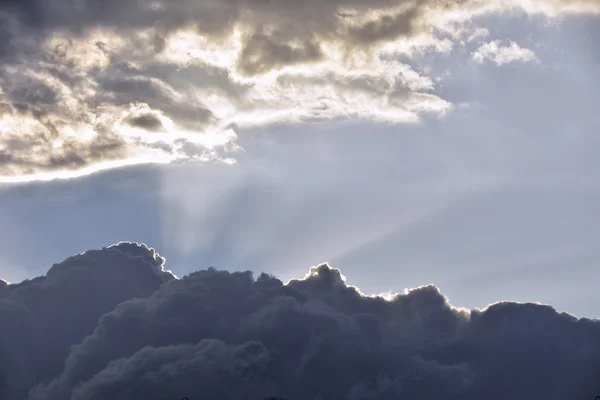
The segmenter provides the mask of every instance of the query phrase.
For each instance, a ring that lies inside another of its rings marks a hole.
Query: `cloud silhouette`
[[[409,398],[494,399],[539,397],[548,399],[593,398],[599,390],[597,379],[600,373],[600,322],[559,313],[545,305],[501,302],[480,310],[455,309],[433,284],[409,290],[388,299],[362,294],[358,288],[347,285],[340,271],[325,264],[311,268],[306,277],[285,283],[264,273],[254,279],[251,272],[230,272],[211,269],[194,272],[178,280],[164,269],[164,259],[143,245],[124,243],[97,251],[89,251],[53,266],[45,277],[1,288],[0,313],[3,322],[2,339],[2,398],[85,400],[147,398],[261,398],[276,396],[316,400],[330,398],[365,399]]]
[[[133,243],[122,243],[100,250],[93,250],[72,257],[58,264],[53,265],[45,276],[11,285],[0,285],[0,320],[3,328],[0,332],[0,381],[0,398],[24,398],[31,385],[54,377],[69,353],[70,346],[79,342],[93,331],[100,317],[113,309],[120,303],[131,298],[148,296],[160,287],[163,282],[173,279],[173,275],[163,270],[164,260],[152,249]]]

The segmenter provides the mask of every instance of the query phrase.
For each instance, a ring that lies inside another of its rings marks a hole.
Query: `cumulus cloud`
[[[537,61],[538,59],[535,53],[531,50],[520,46],[516,43],[511,41],[508,45],[503,45],[500,40],[495,40],[481,45],[476,51],[472,53],[472,59],[481,64],[486,61],[490,61],[500,66],[506,64],[518,62],[528,62]]]
[[[0,105],[0,181],[21,181],[75,176],[128,164],[161,163],[191,159],[232,161],[238,148],[234,127],[341,118],[365,119],[397,123],[416,122],[425,114],[444,115],[452,109],[452,104],[441,97],[427,68],[416,70],[405,61],[429,52],[448,52],[457,38],[457,27],[482,14],[516,10],[556,17],[571,13],[599,13],[596,0],[565,1],[561,0],[488,2],[476,0],[378,0],[367,3],[354,0],[341,0],[273,3],[262,0],[194,1],[190,0],[142,2],[135,1],[101,2],[84,0],[77,3],[59,0],[49,6],[44,0],[13,1],[0,2],[0,95],[4,100]],[[501,61],[515,56],[516,47],[499,48],[500,56],[488,56]],[[139,106],[147,107],[147,113],[128,118],[123,116]]]
[[[0,334],[0,395],[3,399],[24,398],[30,385],[55,377],[57,369],[61,368],[71,345],[75,344],[91,333],[102,315],[112,310],[120,303],[131,298],[148,296],[160,287],[162,283],[174,278],[170,272],[164,270],[164,259],[153,250],[141,245],[126,242],[99,250],[89,251],[53,265],[45,276],[10,285],[4,282],[0,284],[0,319],[2,326]]]
[[[312,400],[330,398],[364,399],[405,398],[497,399],[536,396],[553,399],[594,397],[598,393],[597,377],[600,372],[600,322],[558,313],[549,306],[504,302],[473,310],[455,309],[433,284],[385,297],[363,295],[357,287],[349,286],[340,271],[325,264],[312,268],[304,278],[284,282],[263,273],[254,279],[251,272],[230,272],[213,269],[197,271],[178,280],[164,269],[164,259],[143,245],[127,243],[87,252],[54,265],[46,276],[0,288],[0,311],[2,318],[2,398],[85,400],[147,398],[236,398],[279,396]]]

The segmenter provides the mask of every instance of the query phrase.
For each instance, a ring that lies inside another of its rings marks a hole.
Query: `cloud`
[[[384,298],[362,294],[357,287],[349,286],[340,271],[325,264],[311,268],[307,276],[284,283],[272,276],[261,273],[255,280],[250,272],[230,272],[213,269],[197,271],[178,280],[164,270],[164,259],[143,245],[124,243],[97,251],[89,251],[53,266],[45,277],[0,288],[0,311],[3,321],[2,356],[3,399],[126,399],[134,397],[242,398],[250,393],[258,398],[273,396],[313,399],[333,398],[380,399],[391,397],[473,399],[519,397],[535,393],[546,398],[593,398],[598,390],[596,378],[600,372],[600,322],[561,314],[547,305],[501,302],[480,310],[455,309],[433,284]]]
[[[161,119],[154,114],[150,113],[129,117],[126,121],[130,126],[141,128],[149,131],[162,130],[163,126]]]
[[[520,47],[517,43],[511,41],[508,45],[502,45],[501,40],[495,40],[481,45],[476,51],[472,53],[472,59],[481,64],[485,61],[490,61],[500,66],[511,63],[520,62],[529,62],[538,61],[536,54],[530,49]]]
[[[23,398],[32,384],[52,378],[61,367],[71,345],[75,344],[91,333],[102,315],[112,310],[121,302],[136,297],[146,297],[159,288],[161,284],[173,278],[172,274],[164,270],[164,258],[145,246],[132,243],[122,243],[100,250],[89,251],[53,265],[45,276],[10,285],[0,284],[0,319],[3,327],[0,335],[0,397],[10,399],[14,396]]]
[[[555,17],[576,13],[594,14],[600,11],[596,1],[558,1],[485,3],[477,0],[436,1],[375,0],[366,5],[356,0],[342,0],[274,3],[261,0],[201,1],[109,2],[81,1],[76,5],[60,0],[50,7],[42,0],[10,1],[0,3],[0,95],[5,99],[0,108],[0,181],[16,182],[77,176],[108,168],[141,163],[165,163],[184,160],[219,160],[231,162],[239,145],[231,128],[347,118],[402,123],[418,122],[424,115],[446,115],[454,106],[440,94],[436,84],[415,87],[405,80],[407,73],[435,83],[427,65],[417,69],[411,62],[428,53],[448,53],[464,28],[478,15],[518,11]],[[480,57],[492,59],[499,63],[528,56],[525,50],[512,46],[487,49]],[[123,114],[144,103],[154,116],[161,115],[161,124],[148,114],[123,124]],[[390,82],[371,86],[343,86],[339,83],[369,80]],[[481,36],[483,27],[473,27],[473,35]],[[163,135],[146,135],[158,131]]]

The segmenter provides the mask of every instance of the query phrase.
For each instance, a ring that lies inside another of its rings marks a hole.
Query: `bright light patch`
[[[168,157],[162,156],[157,157],[145,156],[113,161],[103,162],[99,163],[73,171],[55,171],[28,175],[14,176],[0,176],[0,183],[22,183],[40,181],[47,181],[78,178],[93,174],[99,172],[128,166],[148,164],[167,164],[175,160],[173,157]]]
[[[165,48],[157,58],[158,60],[166,62],[175,63],[179,65],[187,65],[196,61],[223,68],[232,69],[235,65],[242,46],[241,41],[242,33],[237,30],[230,36],[229,40],[214,42],[198,34],[191,30],[180,30],[169,37]]]
[[[68,126],[64,127],[62,132],[66,138],[78,140],[84,142],[88,142],[92,140],[97,137],[96,132],[90,126],[86,125],[81,125],[79,126]]]

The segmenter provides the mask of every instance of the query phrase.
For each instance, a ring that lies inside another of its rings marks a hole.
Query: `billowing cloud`
[[[148,296],[174,276],[163,269],[165,260],[152,249],[133,243],[122,243],[114,246],[77,255],[52,266],[45,276],[11,285],[0,283],[0,320],[3,326],[0,335],[0,397],[4,399],[23,398],[32,384],[52,378],[61,367],[70,347],[91,333],[102,315],[112,310],[120,303],[131,298]]]
[[[190,0],[142,2],[132,0],[100,2],[85,0],[76,3],[60,0],[49,6],[44,0],[13,1],[0,2],[0,102],[0,181],[21,181],[74,176],[123,165],[143,163],[166,163],[178,160],[234,160],[237,144],[236,127],[342,118],[363,119],[399,123],[419,121],[424,114],[445,115],[454,105],[442,98],[428,67],[416,68],[407,60],[430,52],[445,53],[451,50],[465,23],[480,15],[518,10],[555,17],[570,13],[599,13],[600,7],[595,0],[566,1],[562,0],[487,2],[476,0],[378,0],[367,3],[355,0],[272,2],[261,0],[194,1]],[[477,57],[501,63],[533,55],[515,46],[479,49]],[[132,108],[147,107],[147,113],[128,118]],[[480,35],[484,27],[474,27],[473,34]]]
[[[349,286],[340,271],[325,264],[313,267],[305,277],[286,283],[263,273],[255,280],[250,272],[202,270],[177,279],[164,270],[164,259],[145,246],[129,242],[96,251],[90,251],[54,265],[45,277],[1,288],[0,310],[2,317],[2,398],[85,400],[147,398],[235,398],[276,396],[309,399],[340,398],[355,399],[414,398],[489,399],[516,398],[536,394],[545,398],[592,398],[598,393],[597,377],[600,372],[600,321],[576,318],[545,305],[504,302],[473,310],[453,308],[435,285],[428,285],[384,297],[363,295],[357,287]]]

